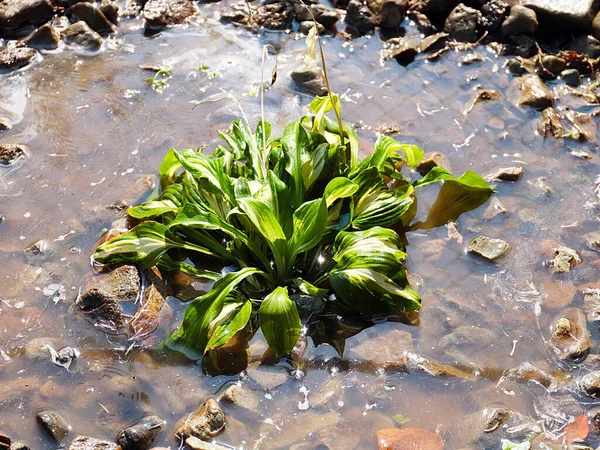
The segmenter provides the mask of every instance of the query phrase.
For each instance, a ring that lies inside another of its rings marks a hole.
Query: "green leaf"
[[[402,414],[399,413],[399,414],[394,415],[392,418],[395,422],[401,425],[402,425],[410,421],[411,421],[411,419],[406,417]]]
[[[256,229],[265,240],[271,249],[277,270],[280,278],[284,277],[287,266],[287,240],[285,234],[275,216],[269,207],[264,203],[259,200],[251,198],[242,198],[238,200],[240,209],[245,213]]]
[[[252,309],[252,302],[248,301],[240,305],[239,303],[232,303],[233,311],[226,311],[225,319],[221,321],[217,320],[220,318],[214,320],[219,323],[213,331],[209,331],[210,338],[205,348],[205,352],[224,345],[239,331],[246,327],[251,315]],[[224,308],[220,315],[223,315]]]
[[[298,289],[305,294],[315,296],[323,296],[330,292],[326,289],[321,289],[306,281],[301,278],[296,278],[291,281],[298,287]]]
[[[461,214],[468,212],[477,208],[486,202],[494,191],[486,181],[474,172],[468,171],[458,178],[446,179],[441,187],[436,200],[432,205],[429,211],[425,222],[416,222],[411,226],[411,230],[420,229],[429,229],[444,225],[450,222],[456,221]]]
[[[403,217],[409,210],[414,201],[412,194],[414,189],[411,185],[392,192],[386,191],[381,191],[377,193],[371,193],[367,196],[362,197],[357,203],[356,208],[356,216],[351,225],[358,230],[364,230],[376,226],[392,226],[402,220]]]
[[[277,357],[280,357],[290,353],[297,342],[300,335],[302,326],[296,305],[290,300],[286,287],[278,287],[262,301],[259,311],[259,323],[266,341]]]
[[[178,227],[200,228],[203,230],[218,230],[233,238],[238,239],[247,246],[255,258],[263,265],[264,269],[269,271],[271,269],[269,260],[257,244],[248,237],[248,235],[234,226],[222,219],[212,211],[204,209],[198,205],[190,203],[186,203],[179,211],[175,219],[169,224],[169,228]],[[224,255],[228,253],[225,243],[220,243],[222,249],[218,252]],[[214,245],[214,238],[209,242],[202,242],[202,244],[210,248]]]
[[[330,207],[336,200],[350,197],[358,190],[359,186],[355,183],[349,179],[344,177],[336,177],[330,181],[327,185],[325,189],[324,195],[326,200],[327,207]]]
[[[530,450],[531,448],[531,442],[528,440],[525,441],[520,443],[515,443],[510,441],[506,439],[502,439],[501,443],[502,445],[502,450]]]
[[[211,324],[221,314],[227,297],[231,295],[241,282],[251,276],[264,273],[254,268],[245,268],[235,272],[231,272],[216,281],[212,289],[204,295],[192,301],[187,308],[181,327],[173,332],[162,344],[169,349],[183,353],[191,359],[200,359],[205,352],[210,338],[209,331]]]
[[[174,260],[166,254],[161,257],[162,258],[158,261],[157,266],[160,270],[165,272],[178,271],[200,278],[211,280],[216,280],[222,275],[217,272],[198,268],[188,263]]]
[[[455,178],[442,166],[435,166],[421,179],[413,182],[412,184],[414,188],[423,187],[429,185],[433,183],[440,182],[444,180],[453,179]]]
[[[319,244],[327,226],[327,209],[325,199],[318,199],[302,204],[294,213],[293,224],[294,232],[288,246],[289,250],[289,259],[290,265],[294,263],[297,255],[307,251]],[[290,266],[287,270],[291,270]]]
[[[227,174],[223,170],[223,162],[222,158],[210,157],[200,153],[195,153],[191,154],[182,152],[174,151],[174,154],[184,168],[189,171],[197,178],[207,180],[213,188],[215,190],[225,196],[231,205],[235,205],[235,198],[233,185]]]
[[[100,263],[135,263],[145,268],[153,267],[165,252],[174,248],[180,248],[207,254],[212,254],[208,249],[188,243],[183,242],[168,230],[166,226],[154,221],[148,221],[140,224],[128,232],[115,237],[97,248],[94,254],[94,259]]]
[[[162,194],[155,199],[133,207],[128,209],[128,215],[137,219],[151,218],[163,215],[168,212],[172,212],[176,213],[182,203],[183,187],[179,184],[172,184],[167,186]]]
[[[408,284],[403,263],[407,255],[403,252],[400,238],[393,230],[379,227],[374,227],[368,230],[356,232],[341,232],[335,240],[333,260],[337,263],[328,276],[337,297],[353,309],[368,316],[382,316],[420,309],[420,297]]]
[[[418,310],[421,306],[419,295],[407,284],[400,285],[384,274],[368,268],[357,268],[331,272],[330,282],[338,297],[351,308],[367,316],[384,316]]]
[[[292,179],[292,192],[293,208],[299,207],[304,201],[304,189],[302,173],[302,167],[307,158],[306,152],[310,146],[310,138],[307,131],[301,125],[298,120],[286,126],[281,140],[285,154],[287,155],[286,170],[290,175]]]

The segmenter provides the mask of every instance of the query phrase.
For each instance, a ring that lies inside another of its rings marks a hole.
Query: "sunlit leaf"
[[[327,203],[327,207],[330,207],[336,200],[344,198],[350,197],[358,190],[359,186],[355,183],[349,179],[344,177],[338,177],[331,180],[326,186],[324,195]]]
[[[329,291],[326,289],[322,289],[317,287],[312,284],[301,278],[296,278],[292,280],[299,290],[304,293],[308,295],[321,296],[328,294]]]
[[[418,229],[426,229],[433,228],[447,224],[449,222],[455,222],[461,214],[468,212],[477,208],[486,202],[494,191],[485,180],[473,172],[468,171],[460,177],[453,179],[446,179],[441,187],[436,200],[429,210],[427,218],[425,222],[416,222],[411,226],[411,230]]]
[[[586,414],[582,414],[576,417],[575,417],[573,421],[568,423],[565,427],[565,441],[567,445],[570,445],[577,440],[584,440],[588,435],[590,431],[590,428],[587,415]]]
[[[289,251],[288,259],[291,262],[295,261],[296,256],[313,248],[320,242],[327,225],[327,207],[324,199],[317,199],[303,204],[294,212],[293,223],[294,232],[288,245]]]
[[[239,303],[233,303],[232,311],[228,311],[225,317],[211,333],[210,331],[210,338],[206,347],[205,352],[212,349],[225,345],[236,333],[246,327],[251,315],[252,309],[252,302],[248,301],[240,305]]]
[[[114,264],[121,263],[135,263],[146,268],[154,266],[165,252],[171,249],[178,248],[208,254],[212,254],[208,249],[182,241],[169,231],[167,227],[157,222],[149,221],[142,223],[128,232],[117,236],[99,246],[94,253],[94,258],[97,262],[105,264],[110,263]]]
[[[278,287],[262,301],[259,311],[259,323],[264,336],[269,346],[278,357],[289,354],[296,344],[300,334],[302,326],[296,305],[290,300],[286,287]]]
[[[183,190],[182,186],[179,184],[172,184],[167,186],[162,194],[155,199],[133,207],[128,209],[128,215],[136,219],[153,218],[159,216],[168,212],[172,212],[176,213],[182,202]]]
[[[236,289],[242,281],[251,276],[263,273],[255,268],[245,268],[235,272],[231,272],[216,281],[212,289],[204,295],[192,301],[186,310],[182,325],[169,336],[162,344],[169,349],[183,353],[191,359],[200,359],[204,353],[210,338],[209,331],[211,324],[221,313],[227,297]]]

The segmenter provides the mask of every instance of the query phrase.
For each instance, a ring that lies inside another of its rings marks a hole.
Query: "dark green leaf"
[[[279,357],[290,353],[296,344],[300,334],[302,326],[296,305],[290,300],[286,287],[278,287],[262,301],[259,311],[259,323],[266,341],[275,354]]]

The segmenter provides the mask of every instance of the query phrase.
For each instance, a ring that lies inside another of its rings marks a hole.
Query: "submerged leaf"
[[[590,430],[588,419],[586,414],[582,414],[574,418],[574,420],[566,425],[565,430],[565,440],[567,445],[570,445],[577,440],[581,440],[585,439],[588,435]]]
[[[455,222],[461,214],[468,212],[477,208],[486,202],[494,191],[486,181],[474,172],[468,171],[458,178],[446,178],[439,192],[436,200],[429,210],[428,216],[425,222],[416,222],[411,226],[411,230],[433,228],[447,224],[449,222]]]
[[[225,345],[236,333],[246,327],[250,318],[252,310],[252,303],[247,301],[241,305],[238,303],[234,304],[235,309],[227,315],[225,320],[222,321],[212,332],[206,347],[205,352],[212,349]]]
[[[262,301],[259,311],[259,322],[264,336],[269,346],[278,357],[285,355],[290,353],[297,342],[300,335],[302,325],[300,319],[296,305],[289,297],[286,287],[278,287]]]

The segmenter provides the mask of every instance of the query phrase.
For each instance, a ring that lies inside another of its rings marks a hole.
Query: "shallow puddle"
[[[344,44],[340,39],[327,38],[325,48],[333,89],[342,95],[343,118],[356,125],[364,153],[370,151],[381,125],[400,126],[396,139],[444,154],[454,175],[469,169],[486,176],[504,167],[523,166],[525,175],[518,182],[497,182],[495,197],[507,211],[490,218],[489,203],[460,219],[453,234],[446,227],[408,235],[409,270],[424,303],[418,327],[385,322],[347,339],[345,360],[338,360],[332,347],[309,347],[304,377],[293,377],[289,366],[256,367],[264,346],[259,336],[251,342],[251,365],[241,376],[204,376],[201,368],[174,357],[157,356],[97,329],[68,310],[90,268],[90,256],[101,233],[124,214],[108,206],[124,201],[132,205],[157,192],[155,174],[167,149],[217,145],[217,131],[225,129],[240,113],[231,101],[215,101],[233,93],[253,124],[260,115],[261,45],[272,44],[278,51],[278,80],[265,97],[266,118],[278,129],[306,112],[311,96],[296,92],[287,74],[303,64],[304,41],[293,34],[267,33],[259,37],[217,22],[207,6],[206,21],[196,27],[165,32],[151,39],[143,36],[136,20],[125,26],[102,54],[91,56],[67,50],[47,54],[35,68],[0,79],[0,114],[14,125],[0,135],[1,142],[26,144],[32,153],[14,166],[0,167],[0,212],[6,219],[0,225],[0,430],[43,450],[57,447],[35,424],[34,412],[48,406],[61,412],[74,429],[70,433],[112,440],[119,430],[149,412],[168,421],[154,445],[176,447],[171,426],[203,400],[240,379],[250,392],[252,408],[223,405],[230,425],[217,441],[244,448],[281,449],[303,442],[335,448],[377,448],[376,432],[409,418],[405,425],[439,433],[449,448],[500,448],[501,433],[483,433],[481,419],[486,406],[501,403],[559,436],[568,422],[592,407],[594,402],[580,394],[574,380],[596,367],[598,329],[591,322],[592,353],[583,361],[562,361],[552,345],[552,325],[566,307],[583,308],[583,289],[598,286],[599,255],[585,244],[584,234],[598,229],[596,185],[598,170],[596,143],[582,144],[537,136],[538,111],[514,106],[514,79],[503,67],[504,60],[482,47],[475,49],[484,59],[470,66],[459,63],[468,51],[450,51],[434,64],[420,60],[405,68],[392,61],[380,63],[381,42],[375,37]],[[513,247],[511,253],[497,264],[478,261],[465,252],[470,239],[479,235],[503,239]],[[529,362],[555,376],[558,388],[506,379],[506,371]],[[545,265],[559,244],[577,250],[584,261],[567,274],[553,276]],[[153,90],[139,64],[166,64],[174,72],[162,94]],[[68,370],[53,364],[48,350],[37,338],[51,338],[55,350],[70,345],[82,353]],[[384,370],[377,364],[402,356],[409,353],[409,371]],[[468,113],[469,102],[480,89],[498,90],[502,98],[476,104]],[[24,254],[24,249],[42,238],[49,243],[44,255]],[[422,358],[453,365],[449,374],[427,364]],[[179,320],[186,306],[171,296],[169,302]],[[436,198],[434,187],[426,192],[421,210]],[[569,153],[585,149],[592,159],[580,159]],[[513,432],[518,437],[532,433],[529,428]],[[573,101],[566,94],[558,104]],[[597,434],[587,440],[597,445]],[[591,107],[572,105],[586,112]]]

